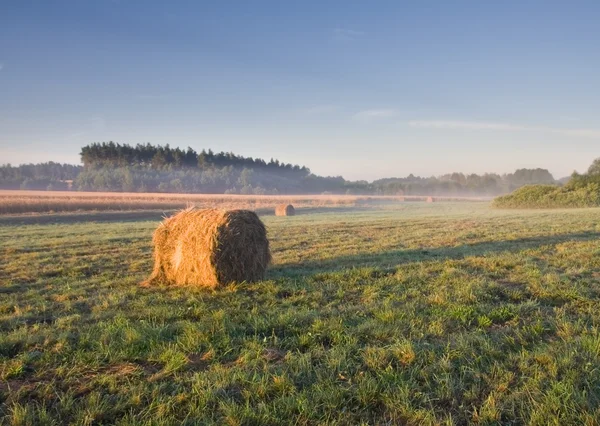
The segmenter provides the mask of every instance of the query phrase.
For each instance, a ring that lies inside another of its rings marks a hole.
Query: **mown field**
[[[516,211],[493,210],[485,203],[406,203],[369,209],[338,208],[301,210],[296,217],[265,216],[275,261],[264,283],[231,285],[213,292],[194,288],[142,288],[137,285],[151,270],[150,237],[161,216],[155,213],[104,213],[27,217],[0,217],[0,424],[89,424],[151,425],[388,424],[599,424],[600,412],[600,209]]]

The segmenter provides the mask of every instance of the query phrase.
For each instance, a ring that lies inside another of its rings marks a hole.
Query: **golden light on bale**
[[[281,204],[276,207],[275,211],[275,215],[278,216],[294,216],[295,214],[295,208],[290,204]]]
[[[234,282],[252,282],[264,279],[266,269],[271,260],[266,228],[254,212],[246,210],[224,210],[188,208],[164,220],[153,234],[154,256],[154,268],[150,278],[141,285],[159,284],[184,285],[195,285],[211,288]]]

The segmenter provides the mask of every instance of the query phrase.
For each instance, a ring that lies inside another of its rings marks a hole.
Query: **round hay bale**
[[[195,285],[212,288],[233,282],[253,282],[263,279],[267,267],[271,260],[266,228],[254,212],[246,210],[224,210],[188,208],[164,220],[153,234],[154,256],[154,269],[148,280],[143,285],[159,283],[179,285]]]
[[[294,216],[295,214],[295,208],[290,204],[281,204],[276,207],[275,211],[275,215],[278,216]]]

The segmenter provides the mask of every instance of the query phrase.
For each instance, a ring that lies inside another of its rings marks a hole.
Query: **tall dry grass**
[[[11,191],[5,190],[0,192],[0,214],[48,213],[55,212],[96,211],[168,210],[172,210],[193,206],[199,207],[242,208],[250,209],[270,208],[283,203],[292,203],[300,207],[355,206],[366,197],[322,195],[300,196],[268,196],[246,195],[192,194],[127,193],[78,192],[58,191],[54,192],[34,191]]]
[[[174,210],[194,206],[202,208],[218,207],[227,209],[232,208],[256,209],[265,208],[272,208],[280,204],[292,204],[297,208],[316,207],[344,207],[376,205],[406,201],[424,201],[427,197],[413,196],[363,196],[341,195],[304,195],[280,196],[201,194],[126,193],[92,192],[51,191],[22,191],[0,190],[0,214],[18,214],[87,211],[124,211],[147,210]],[[465,200],[465,197],[459,198],[447,197],[443,198],[435,197],[441,200]]]

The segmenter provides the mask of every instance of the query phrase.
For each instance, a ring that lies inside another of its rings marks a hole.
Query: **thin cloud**
[[[477,131],[482,130],[513,131],[532,131],[552,133],[570,136],[590,138],[600,138],[600,129],[572,128],[559,128],[540,126],[530,126],[505,123],[455,120],[413,120],[408,122],[408,126],[416,128],[425,128],[455,130],[473,130]]]
[[[308,114],[316,114],[314,115],[322,114],[326,114],[334,112],[338,110],[339,108],[335,105],[331,105],[325,104],[327,105],[318,105],[305,109],[304,112]]]
[[[577,122],[581,121],[581,119],[577,117],[569,116],[560,116],[559,119],[563,121],[573,122]]]
[[[147,100],[163,99],[166,98],[166,95],[161,95],[145,94],[141,94],[136,96],[138,99]]]
[[[487,122],[467,121],[445,120],[414,120],[408,122],[409,126],[419,128],[453,129],[474,130],[505,130],[510,131],[527,129],[523,126],[521,126],[504,123]]]
[[[83,131],[82,132],[78,132],[70,134],[69,137],[72,138],[79,138],[84,136],[90,132]]]
[[[366,121],[376,119],[380,119],[393,117],[397,115],[398,111],[391,109],[374,109],[370,110],[364,110],[354,114],[353,119],[361,121]]]
[[[363,31],[358,31],[349,29],[341,28],[336,28],[333,30],[335,34],[339,35],[352,36],[361,36],[365,34]]]
[[[600,139],[600,129],[585,129],[554,129],[563,134],[571,136],[583,137],[590,138],[596,138]]]
[[[91,118],[91,128],[95,131],[103,131],[107,128],[107,124],[105,119],[101,116],[95,116]]]
[[[79,131],[74,132],[67,135],[70,138],[74,139],[78,139],[103,132],[107,129],[107,123],[105,119],[101,116],[97,115],[98,116],[93,116],[86,120],[83,124],[83,129]]]
[[[362,31],[359,31],[345,28],[334,28],[332,31],[333,35],[333,39],[339,41],[349,41],[361,37],[366,34]]]

